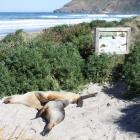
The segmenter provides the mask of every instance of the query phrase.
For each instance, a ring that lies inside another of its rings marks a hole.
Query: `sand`
[[[120,83],[114,86],[107,85],[101,86],[97,84],[90,84],[81,92],[84,94],[88,94],[98,92],[97,96],[89,99],[84,100],[84,104],[82,108],[77,108],[76,105],[69,105],[66,109],[66,116],[63,122],[56,126],[47,136],[43,137],[39,134],[43,128],[45,124],[42,119],[30,120],[35,116],[36,112],[35,110],[25,106],[21,105],[8,105],[0,104],[0,131],[1,137],[5,140],[13,139],[15,140],[17,136],[17,140],[33,140],[31,139],[38,140],[140,140],[139,135],[139,121],[138,114],[140,114],[140,109],[139,104],[133,102],[129,102],[121,99],[121,94],[125,92],[126,88],[125,84]]]

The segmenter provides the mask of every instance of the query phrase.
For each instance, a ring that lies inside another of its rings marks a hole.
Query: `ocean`
[[[127,14],[129,15],[117,14],[65,14],[47,13],[14,13],[2,13],[4,12],[0,13],[0,36],[4,36],[10,33],[12,33],[19,29],[23,29],[24,31],[31,32],[35,32],[43,30],[41,29],[52,27],[57,25],[68,24],[68,25],[72,24],[76,24],[84,22],[91,22],[92,20],[96,20],[117,21],[122,20],[120,19],[125,18],[137,16],[139,15],[135,14]]]

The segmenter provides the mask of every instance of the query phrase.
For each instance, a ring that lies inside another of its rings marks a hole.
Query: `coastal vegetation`
[[[27,34],[21,30],[16,31],[14,34],[10,34],[0,41],[0,82],[1,96],[11,95],[16,94],[22,94],[28,91],[35,90],[66,90],[70,91],[77,90],[82,86],[90,82],[96,83],[113,82],[120,81],[125,81],[128,85],[128,93],[124,93],[126,97],[135,97],[139,95],[140,75],[139,67],[140,63],[140,44],[134,42],[134,48],[130,54],[125,56],[117,55],[107,55],[103,54],[99,56],[95,54],[93,44],[95,36],[93,32],[95,27],[103,27],[124,26],[128,20],[123,20],[119,22],[113,21],[114,22],[98,21],[99,20],[88,23],[83,23],[76,25],[66,25],[58,26],[43,30],[42,33],[38,34],[36,37],[28,39]]]
[[[124,72],[125,80],[128,85],[128,92],[124,95],[129,98],[133,97],[137,98],[136,97],[140,96],[140,43],[136,43],[133,50],[132,51],[125,59],[124,66],[123,68]]]

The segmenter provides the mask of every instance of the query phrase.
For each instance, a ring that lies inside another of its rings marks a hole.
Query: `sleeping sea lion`
[[[83,104],[83,100],[87,98],[93,97],[97,95],[97,93],[90,94],[86,95],[82,95],[84,96],[75,93],[62,91],[58,92],[60,91],[31,91],[33,92],[28,92],[22,95],[16,95],[10,96],[3,98],[3,103],[7,104],[11,103],[12,104],[24,104],[24,105],[38,109],[41,109],[43,105],[50,101],[59,100],[66,100],[70,102],[68,103],[76,103],[78,107],[81,107]]]

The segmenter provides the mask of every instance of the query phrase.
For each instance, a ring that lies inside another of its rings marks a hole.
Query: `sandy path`
[[[67,107],[66,112],[66,116],[65,120],[49,134],[48,139],[53,140],[104,140],[137,140],[139,139],[135,133],[130,132],[126,132],[122,130],[121,129],[117,123],[117,122],[121,116],[125,115],[125,114],[121,112],[121,110],[132,104],[113,97],[109,96],[102,91],[103,87],[102,86],[94,85],[90,84],[88,88],[83,91],[83,93],[87,94],[88,93],[98,92],[98,95],[94,98],[86,99],[82,108],[75,108],[75,106],[70,105],[72,106]]]
[[[130,131],[131,126],[135,127],[140,121],[134,123],[131,113],[130,120],[127,116],[125,120],[126,113],[130,113],[133,111],[128,109],[128,112],[123,112],[122,110],[127,108],[130,106],[134,106],[134,102],[128,102],[121,100],[117,97],[109,96],[107,93],[118,95],[126,89],[118,87],[110,90],[103,90],[105,88],[96,84],[90,84],[83,92],[83,94],[88,94],[98,92],[98,96],[84,100],[84,105],[82,108],[78,108],[74,105],[69,105],[66,109],[66,116],[64,121],[57,126],[50,132],[48,136],[42,138],[39,134],[41,130],[42,130],[44,126],[44,122],[40,119],[35,120],[31,121],[30,119],[34,117],[36,111],[27,107],[14,105],[14,108],[8,115],[7,110],[11,109],[11,105],[0,105],[0,128],[5,127],[3,131],[5,137],[10,134],[10,131],[15,128],[16,128],[16,124],[21,123],[19,128],[22,129],[24,125],[25,130],[22,138],[17,138],[27,140],[31,139],[46,140],[140,140],[134,128]],[[19,134],[18,129],[12,138]],[[18,111],[15,115],[15,109]],[[124,118],[124,124],[121,122]],[[11,123],[11,115],[13,119]],[[19,111],[19,108],[24,109]],[[3,116],[7,113],[6,117]],[[4,139],[7,140],[9,139]]]

